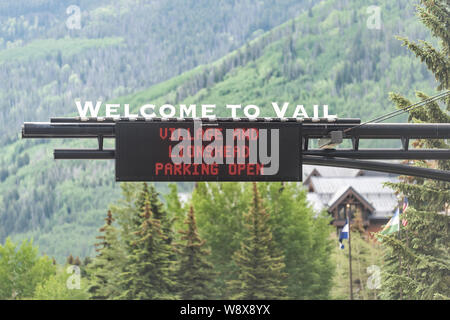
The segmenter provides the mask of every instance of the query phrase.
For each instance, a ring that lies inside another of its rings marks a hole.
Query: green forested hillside
[[[329,104],[331,112],[343,117],[359,117],[367,119],[394,109],[387,99],[388,91],[406,92],[412,98],[415,89],[428,90],[431,95],[434,81],[430,73],[395,39],[395,35],[407,35],[413,39],[429,39],[430,35],[414,16],[414,4],[410,1],[375,1],[382,9],[382,30],[367,28],[367,5],[364,1],[325,0],[292,20],[262,35],[214,63],[202,65],[188,72],[134,94],[112,99],[117,102],[128,103],[135,110],[144,104],[215,103],[221,115],[226,104],[256,104],[263,108],[264,115],[275,116],[269,113],[270,101],[299,103],[310,109],[313,104]],[[114,177],[113,163],[109,161],[52,161],[52,149],[62,145],[63,141],[15,141],[3,146],[0,158],[0,240],[11,234],[14,238],[33,237],[42,251],[61,260],[70,253],[81,256],[93,254],[93,244],[108,205],[120,196]],[[64,141],[64,148],[95,147],[95,141]],[[81,97],[85,100],[95,100],[99,97],[79,92],[68,100],[73,106],[63,112],[73,113],[76,109],[72,98]],[[127,93],[146,84],[137,77],[131,77],[126,89],[120,92]],[[193,60],[167,73],[160,63],[162,75],[174,74],[195,66]],[[150,76],[147,70],[131,63],[124,65],[124,69]],[[62,115],[63,109],[55,109],[54,113],[49,110],[30,120],[44,120],[42,115]],[[204,55],[202,62],[217,57],[217,52]],[[62,100],[67,89],[52,94]],[[114,97],[109,92],[111,86],[105,86],[104,97]],[[186,43],[187,48],[197,48],[196,40]],[[120,65],[119,58],[107,61],[113,65]],[[180,187],[190,190],[190,183]],[[81,88],[90,88],[85,81]],[[101,73],[101,80],[109,75]]]
[[[231,0],[209,1],[187,0],[147,0],[143,1],[129,0],[112,1],[98,0],[26,0],[1,2],[0,7],[0,122],[0,146],[9,141],[14,140],[22,122],[36,120],[44,121],[50,116],[62,116],[74,111],[74,99],[105,100],[135,92],[178,75],[199,65],[211,62],[241,46],[247,41],[297,15],[309,6],[310,1],[302,0]],[[68,28],[67,23],[75,20],[76,11],[65,12],[69,7],[76,5],[80,11],[80,28]]]

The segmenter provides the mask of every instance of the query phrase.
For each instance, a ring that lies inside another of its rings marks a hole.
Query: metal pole
[[[350,290],[350,300],[353,300],[353,293],[352,286],[353,288],[352,279],[352,265],[351,246],[351,218],[349,214],[350,205],[347,202],[346,209],[346,213],[348,224],[348,237],[349,257],[349,270]]]
[[[446,139],[450,138],[450,124],[445,123],[433,124],[400,124],[370,124],[358,128],[343,136],[344,139],[358,138],[359,139],[399,139],[403,138],[414,139]],[[22,129],[22,138],[39,138],[94,137],[100,134],[106,137],[115,137],[114,129],[115,125],[114,121],[104,120],[106,121],[66,122],[24,122]],[[320,122],[316,123],[312,122],[303,122],[298,124],[303,126],[302,136],[310,139],[321,138],[329,136],[331,131],[342,131],[355,126],[355,124],[338,122]],[[138,120],[134,122],[144,122]]]
[[[401,277],[402,273],[402,265],[401,252],[399,252],[399,274]],[[403,300],[403,292],[401,283],[399,284],[400,288],[400,300]],[[401,230],[400,226],[401,222],[399,220],[399,228],[398,237],[399,241],[401,241],[401,237],[400,228]]]
[[[432,149],[410,150],[388,149],[376,149],[354,150],[350,149],[328,150],[310,149],[302,152],[303,156],[319,156],[333,158],[361,159],[394,160],[405,160],[409,159],[420,160],[446,160],[450,159],[450,149]]]
[[[384,172],[405,175],[414,176],[445,181],[450,181],[450,172],[445,170],[441,170],[417,167],[407,165],[372,161],[357,160],[341,158],[332,158],[317,156],[302,156],[302,163],[323,166],[328,166],[350,168]]]

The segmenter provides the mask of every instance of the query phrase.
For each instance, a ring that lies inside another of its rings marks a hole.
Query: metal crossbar
[[[360,119],[312,118],[297,119],[293,118],[258,118],[254,119],[242,118],[218,118],[214,119],[204,118],[78,118],[52,118],[50,122],[25,122],[22,128],[22,138],[97,138],[99,145],[98,149],[54,149],[54,159],[115,159],[115,149],[103,149],[103,139],[116,137],[115,125],[119,122],[162,122],[166,121],[179,122],[191,122],[195,121],[210,122],[279,122],[298,123],[302,128],[301,132],[302,148],[302,163],[307,164],[353,168],[393,173],[447,181],[450,181],[450,172],[387,162],[371,161],[367,160],[450,160],[450,149],[419,149],[409,150],[409,139],[450,139],[450,124],[366,123],[362,126]],[[352,149],[309,149],[310,139],[322,139],[331,137],[332,132],[339,132],[343,139],[350,139],[352,143]],[[359,143],[361,139],[383,140],[388,139],[399,139],[402,143],[402,149],[359,149]]]

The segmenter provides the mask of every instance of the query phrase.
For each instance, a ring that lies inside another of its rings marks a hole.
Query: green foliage
[[[17,299],[32,298],[37,285],[45,280],[56,272],[51,260],[47,256],[39,257],[37,247],[34,247],[32,241],[23,241],[20,246],[12,242],[9,237],[3,246],[0,245],[0,299]]]
[[[99,230],[103,235],[96,237],[101,241],[95,245],[99,248],[96,249],[99,253],[94,260],[88,267],[88,273],[91,275],[90,280],[90,285],[88,289],[92,299],[111,299],[117,297],[121,292],[121,288],[119,285],[121,275],[119,271],[123,269],[124,264],[126,260],[126,256],[122,242],[119,241],[119,232],[113,225],[114,217],[113,219],[111,211],[108,211],[105,225]]]
[[[383,30],[366,29],[366,3],[359,1],[328,0],[286,22],[294,7],[303,8],[304,3],[297,1],[263,1],[260,8],[250,1],[241,1],[239,6],[224,6],[206,2],[178,0],[164,3],[158,10],[143,3],[131,3],[126,10],[119,5],[108,4],[104,10],[119,16],[123,11],[123,28],[111,23],[110,14],[91,13],[99,19],[89,19],[90,10],[86,9],[83,28],[69,41],[96,40],[105,34],[126,39],[120,46],[96,47],[69,56],[62,49],[59,63],[57,50],[49,58],[4,64],[4,75],[0,77],[9,81],[4,93],[0,88],[0,130],[17,133],[23,116],[28,120],[47,120],[49,116],[69,114],[74,110],[74,99],[82,97],[104,97],[104,101],[130,104],[133,113],[144,103],[164,104],[199,103],[216,103],[218,115],[225,115],[224,103],[258,104],[262,109],[262,116],[273,116],[270,101],[288,101],[292,109],[298,102],[308,110],[315,104],[329,104],[331,114],[337,113],[341,117],[360,117],[364,120],[386,113],[385,96],[388,90],[405,91],[419,87],[432,94],[432,75],[394,39],[394,35],[405,31],[428,41],[432,36],[413,18],[413,5],[407,0],[396,2],[384,0],[379,3],[383,11]],[[111,162],[86,162],[82,160],[51,162],[51,149],[61,148],[60,141],[17,141],[17,137],[0,134],[2,148],[0,176],[0,241],[10,235],[15,241],[32,237],[42,250],[53,256],[61,263],[69,253],[82,257],[94,254],[93,247],[96,231],[103,223],[104,208],[120,196],[120,188],[114,182],[114,168]],[[22,33],[17,19],[0,25],[0,38],[13,37],[7,29],[23,37],[24,47],[44,33]],[[174,32],[156,25],[168,11],[178,18],[169,21],[182,21],[184,27]],[[64,141],[64,148],[96,148],[96,141]],[[209,15],[188,14],[198,7],[206,6],[224,18],[210,20]],[[66,41],[67,29],[61,21],[61,29],[51,30],[59,42]],[[210,43],[218,35],[210,29],[225,30],[219,47]],[[258,28],[266,32],[251,41],[247,38]],[[162,56],[149,54],[149,48],[157,48],[166,54]],[[192,184],[178,184],[179,191],[191,191]],[[240,27],[235,29],[223,28],[223,21]],[[96,0],[85,8],[103,8]],[[167,184],[158,184],[158,191],[167,192]],[[240,240],[232,239],[233,251]],[[23,162],[26,153],[29,157],[30,163]],[[150,30],[137,28],[136,23]],[[274,24],[279,26],[267,32]],[[103,70],[100,77],[97,70]]]
[[[399,37],[403,44],[426,64],[429,70],[433,72],[436,80],[439,84],[437,90],[449,89],[450,85],[450,62],[449,58],[450,48],[450,33],[448,29],[450,21],[450,7],[448,2],[440,0],[436,1],[425,0],[421,0],[422,6],[417,6],[417,14],[424,25],[429,28],[433,36],[439,38],[441,50],[435,49],[430,42],[426,41],[413,42],[406,38]]]
[[[206,64],[221,57],[250,40],[254,31],[260,29],[267,31],[291,18],[305,6],[306,1],[292,0],[279,1],[263,0],[256,5],[252,0],[241,0],[236,6],[233,0],[226,0],[219,4],[189,0],[162,1],[157,4],[146,1],[123,0],[112,3],[104,0],[78,1],[74,2],[47,0],[33,0],[0,4],[0,77],[5,84],[0,89],[0,144],[6,141],[5,133],[10,139],[12,131],[19,132],[21,121],[35,119],[44,120],[51,116],[67,114],[76,111],[73,99],[111,99],[150,87],[201,65]],[[66,14],[66,9],[71,3],[81,8],[81,28],[72,30],[66,26],[67,19],[76,17]]]
[[[330,256],[332,247],[329,237],[331,230],[329,223],[329,218],[321,215],[316,216],[306,202],[306,191],[299,188],[295,183],[258,183],[258,189],[265,201],[265,208],[270,217],[269,222],[273,237],[273,246],[284,256],[285,270],[288,276],[284,280],[284,284],[287,288],[288,296],[293,299],[324,299],[328,297],[331,288],[334,269]],[[227,296],[226,282],[234,279],[233,274],[239,272],[232,259],[233,253],[239,250],[240,244],[245,237],[244,216],[252,208],[251,184],[227,182],[218,184],[214,183],[198,183],[192,195],[192,202],[198,217],[199,232],[211,248],[210,260],[218,272],[216,279],[220,297]]]
[[[86,279],[80,278],[80,289],[75,288],[71,289],[67,286],[67,282],[71,280],[69,278],[73,274],[65,272],[66,268],[62,267],[55,274],[51,276],[44,282],[40,283],[37,285],[33,299],[40,300],[85,300],[89,299],[89,295],[87,292],[87,288]]]
[[[178,231],[182,234],[181,240],[183,243],[179,245],[178,251],[179,255],[178,259],[177,278],[178,291],[181,299],[194,300],[210,299],[213,295],[214,287],[212,286],[214,276],[213,265],[205,258],[211,253],[204,248],[205,241],[201,239],[198,233],[197,228],[194,211],[191,206],[185,222],[187,226],[187,230],[182,230]]]
[[[208,183],[200,182],[194,190],[192,197],[192,204],[197,215],[197,219],[200,235],[206,242],[211,249],[210,259],[218,273],[215,286],[218,291],[219,297],[226,297],[226,281],[231,280],[236,269],[232,260],[233,253],[238,250],[242,239],[243,223],[243,214],[247,212],[251,202],[251,197],[250,190],[245,184],[232,182],[220,183]]]
[[[177,184],[171,183],[168,185],[170,192],[164,196],[166,201],[167,209],[168,214],[172,217],[173,221],[173,226],[174,230],[181,230],[184,226],[184,221],[186,217],[186,211],[181,202],[179,197]],[[177,234],[175,234],[175,238],[177,238]]]
[[[281,299],[286,298],[286,288],[283,284],[283,280],[287,275],[284,271],[285,266],[284,261],[284,257],[272,243],[273,240],[269,222],[269,215],[265,212],[264,204],[258,192],[256,183],[253,183],[253,199],[251,208],[248,214],[245,215],[245,227],[247,232],[239,250],[234,253],[233,259],[239,268],[237,280],[233,280],[229,282],[229,290],[233,299],[257,300],[274,299]]]
[[[0,64],[7,62],[18,61],[28,61],[34,59],[36,60],[41,59],[56,52],[64,52],[64,59],[80,53],[89,48],[99,48],[117,45],[123,42],[123,38],[117,37],[106,37],[99,39],[83,39],[79,38],[71,39],[42,39],[34,41],[22,47],[16,47],[0,51]]]
[[[151,205],[149,199],[146,199],[145,208],[142,214],[142,223],[137,231],[135,231],[136,239],[131,245],[131,251],[128,255],[126,265],[126,271],[122,273],[124,290],[120,297],[127,299],[172,299],[178,297],[172,293],[175,282],[171,279],[172,267],[172,263],[170,259],[170,246],[166,243],[167,238],[162,232],[161,221],[155,218],[156,214],[150,210]]]
[[[331,259],[332,244],[329,238],[333,228],[329,225],[329,217],[325,214],[316,215],[307,202],[306,197],[306,190],[299,188],[295,183],[259,183],[258,187],[265,201],[267,210],[270,215],[270,222],[274,240],[274,244],[285,256],[286,271],[288,275],[285,282],[288,294],[293,299],[327,299],[332,283],[331,281],[334,269]]]
[[[263,183],[256,185],[237,183],[198,183],[192,198],[192,206],[185,220],[186,227],[179,230],[181,235],[176,241],[168,241],[168,237],[174,232],[170,217],[176,216],[175,209],[181,217],[185,213],[174,187],[165,206],[153,186],[142,183],[122,183],[123,198],[111,206],[97,240],[97,256],[91,261],[69,255],[66,262],[81,267],[81,289],[70,289],[65,285],[69,277],[60,269],[55,275],[55,269],[48,259],[52,272],[42,279],[33,272],[33,281],[29,280],[37,286],[36,292],[16,297],[42,299],[202,299],[219,298],[256,299],[309,298],[320,299],[328,297],[333,269],[330,262],[329,221],[323,217],[314,217],[312,210],[306,205],[306,194],[293,183]],[[199,208],[199,229],[198,231],[193,208]],[[206,249],[208,239],[213,239],[212,252]],[[0,265],[14,268],[14,262]],[[6,248],[15,248],[8,239]],[[269,201],[264,204],[259,193]],[[235,247],[234,251],[229,248],[230,243]],[[214,237],[221,237],[221,243]],[[162,228],[165,221],[167,228]]]
[[[166,243],[170,245],[174,237],[173,226],[174,218],[173,220],[173,215],[166,211],[166,208],[160,200],[160,194],[156,190],[154,184],[151,184],[149,188],[149,194],[148,199],[150,206],[150,210],[153,214],[154,218],[160,221],[161,227],[162,232],[166,235]]]
[[[383,259],[383,252],[380,245],[365,232],[361,222],[358,227],[358,221],[356,217],[351,229],[352,276],[353,294],[354,299],[361,300],[376,300],[380,298],[380,290],[382,287],[381,278],[381,271],[387,268],[386,264]],[[336,265],[336,273],[334,274],[333,285],[331,292],[332,299],[349,299],[350,295],[349,278],[349,260],[347,247],[343,250],[336,245],[332,253],[334,261]],[[333,242],[337,244],[338,240],[335,235]],[[362,221],[359,215],[359,221]]]
[[[164,231],[162,227],[162,220],[155,218],[157,216],[163,219],[167,214],[158,194],[153,186],[149,186],[145,183],[123,183],[122,187],[123,199],[112,205],[107,217],[105,225],[99,231],[103,234],[97,238],[101,241],[97,244],[99,254],[88,267],[88,272],[90,279],[89,291],[92,299],[169,299],[176,298],[173,266],[175,253],[168,239],[169,230]],[[113,214],[117,220],[117,224],[113,223]]]
[[[383,238],[383,244],[386,248],[386,269],[384,270],[383,297],[390,299],[449,299],[450,285],[449,234],[450,218],[448,214],[448,202],[450,198],[450,184],[446,182],[405,177],[403,182],[391,185],[398,192],[408,197],[410,205],[404,217],[408,222],[407,226],[400,229],[400,235],[393,235]],[[425,63],[438,82],[438,90],[448,90],[449,86],[450,58],[449,59],[450,32],[448,28],[449,6],[445,1],[432,1],[422,0],[418,10],[420,20],[431,30],[432,34],[440,39],[440,49],[436,49],[429,42],[424,42],[420,45],[402,37],[404,45]],[[410,122],[448,123],[450,118],[444,110],[449,110],[450,98],[444,101],[431,103],[412,111],[409,118]],[[414,142],[414,147],[447,149],[450,148],[446,140],[419,140]],[[415,166],[430,167],[446,170],[450,170],[450,160],[440,160],[438,161],[414,161]],[[407,105],[411,102],[399,94],[390,94],[398,109]],[[416,91],[417,97],[423,100],[429,97],[424,92]]]
[[[389,259],[383,274],[383,298],[388,299],[449,299],[450,285],[449,233],[450,219],[447,215],[441,214],[435,212],[419,211],[409,208],[407,216],[408,224],[401,232],[401,239],[396,234],[383,238],[383,244],[386,248],[386,255]]]
[[[106,3],[100,0],[83,2],[83,28],[75,33],[67,30],[63,22],[67,17],[55,1],[34,1],[0,4],[0,77],[6,81],[0,92],[0,230],[0,241],[11,235],[16,239],[34,238],[42,250],[52,254],[61,262],[71,253],[77,257],[92,256],[95,230],[101,225],[105,206],[120,195],[114,180],[112,163],[49,162],[50,152],[61,142],[19,141],[8,132],[18,132],[23,118],[37,120],[74,110],[73,100],[82,97],[103,97],[105,101],[130,104],[134,112],[143,103],[216,103],[218,115],[225,115],[223,104],[228,103],[258,104],[264,116],[272,116],[270,101],[287,101],[308,106],[326,102],[341,117],[371,118],[386,112],[384,96],[387,89],[407,92],[412,88],[423,88],[417,95],[422,100],[433,93],[429,69],[439,83],[438,90],[448,89],[449,59],[448,6],[442,1],[422,1],[417,14],[432,33],[427,33],[412,16],[412,4],[408,1],[379,1],[383,11],[383,31],[366,29],[365,5],[361,1],[325,0],[269,32],[272,27],[292,18],[296,8],[305,8],[303,1],[262,1],[257,7],[250,1],[214,3],[182,0],[168,1],[156,7],[140,2]],[[110,207],[118,224],[106,223],[101,231],[99,253],[88,270],[95,298],[116,298],[125,285],[128,298],[175,297],[171,265],[177,258],[170,248],[187,213],[178,199],[177,188],[190,191],[192,184],[171,185],[166,208],[161,202],[155,188],[139,184],[122,184],[124,199]],[[417,179],[395,187],[410,198],[411,212],[408,238],[386,238],[386,280],[383,285],[385,297],[399,298],[399,287],[406,298],[442,298],[448,296],[448,219],[437,213],[448,211],[449,184]],[[272,250],[284,256],[286,277],[282,282],[289,298],[329,298],[333,270],[328,220],[320,215],[315,217],[306,202],[305,193],[292,184],[258,183],[258,190],[266,200],[267,224],[273,235]],[[216,297],[226,297],[226,284],[239,269],[231,258],[249,238],[243,224],[244,214],[252,210],[252,191],[247,185],[236,183],[212,184],[198,183],[192,202],[197,214],[200,239],[205,239],[212,253],[204,257],[220,272],[213,281],[218,290]],[[31,298],[36,286],[41,297],[70,297],[61,285],[64,272],[52,276],[48,258],[40,258],[27,241],[19,248],[7,239],[0,258],[0,293],[5,298]],[[448,123],[449,118],[440,102],[412,111],[409,121]],[[361,271],[371,261],[368,257],[378,251],[355,237],[355,252],[359,252]],[[147,260],[164,283],[160,292],[145,281]],[[402,39],[404,44],[425,63],[415,60],[392,37],[400,32],[411,34],[425,42]],[[415,144],[431,148],[449,148],[445,142],[432,140]],[[394,93],[392,99],[399,108],[410,104],[410,99]],[[449,170],[450,161],[415,163]],[[85,141],[69,141],[68,148],[86,147]],[[440,50],[433,46],[430,34],[439,39]],[[164,29],[158,26],[160,16],[167,16]],[[147,54],[153,48],[159,48],[165,55]],[[360,298],[372,297],[361,287]],[[147,199],[152,217],[145,217]],[[119,17],[127,29],[113,23]],[[357,277],[362,284],[366,280],[362,272]],[[158,191],[168,190],[165,184],[159,184]],[[41,23],[33,23],[37,12]],[[4,16],[5,12],[18,15],[13,17]],[[341,297],[345,292],[337,290],[336,295]],[[398,256],[404,261],[399,269]]]

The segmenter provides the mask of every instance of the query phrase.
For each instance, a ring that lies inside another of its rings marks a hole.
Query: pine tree
[[[145,183],[121,183],[120,186],[122,190],[122,198],[110,206],[111,211],[115,218],[117,223],[121,241],[128,252],[131,252],[130,246],[136,241],[135,232],[138,230],[142,223],[142,213],[145,208],[145,199],[149,196],[148,188]]]
[[[211,250],[211,255],[207,258],[214,266],[215,270],[218,274],[215,278],[215,287],[218,292],[218,296],[223,299],[228,298],[227,289],[227,281],[232,280],[234,274],[237,270],[232,258],[233,254],[240,248],[240,244],[243,239],[243,216],[247,212],[252,200],[250,188],[245,184],[236,182],[218,183],[213,183],[199,182],[194,190],[192,197],[192,203],[196,214],[198,227],[201,232],[203,238],[208,244]]]
[[[40,256],[38,252],[38,247],[34,246],[32,240],[24,240],[20,243],[15,243],[8,237],[3,245],[0,244],[0,300],[17,299],[29,299],[33,297],[38,284],[43,283],[56,272],[56,268],[48,256]]]
[[[379,243],[369,237],[363,226],[363,221],[361,213],[356,213],[351,225],[352,280],[352,286],[354,299],[361,300],[369,300],[378,299],[379,291],[381,287],[380,274],[383,257],[381,248]],[[349,299],[350,295],[349,280],[349,261],[348,250],[343,250],[335,245],[333,254],[335,262],[338,267],[334,279],[335,283],[332,290],[332,295],[334,299]]]
[[[233,299],[263,300],[264,299],[281,299],[286,298],[286,287],[282,284],[286,274],[282,271],[285,267],[283,255],[279,254],[272,244],[272,235],[269,224],[269,215],[266,213],[263,202],[259,195],[256,184],[257,183],[253,183],[253,204],[249,212],[245,217],[248,234],[241,244],[241,248],[234,254],[234,260],[239,269],[238,280],[233,280],[229,282],[229,288]]]
[[[142,183],[141,188],[138,193],[136,197],[135,203],[136,213],[133,217],[133,228],[138,229],[142,223],[142,218],[144,217],[140,214],[144,211],[145,207],[146,201],[150,196],[150,191],[148,186],[146,182]]]
[[[84,259],[83,264],[85,267],[89,265],[92,261],[92,259],[88,256],[87,255]]]
[[[66,262],[66,264],[69,265],[73,265],[74,263],[74,259],[72,254],[71,254],[67,257]]]
[[[185,242],[179,246],[179,260],[177,272],[177,279],[180,298],[188,300],[198,300],[209,299],[214,296],[212,283],[214,274],[213,271],[213,265],[205,258],[211,253],[204,248],[205,241],[201,239],[198,233],[193,207],[191,205],[189,213],[184,223],[188,226],[187,230],[179,230],[182,235],[181,240]]]
[[[81,261],[78,255],[74,260],[74,265],[79,266],[81,266]]]
[[[173,239],[171,220],[167,214],[163,205],[159,199],[159,195],[156,191],[153,185],[148,186],[147,183],[121,183],[123,198],[119,202],[111,207],[118,220],[118,224],[120,227],[120,240],[123,246],[126,258],[126,262],[122,265],[120,286],[124,291],[116,298],[135,299],[160,299],[174,297],[171,294],[175,288],[173,288],[171,279],[175,276],[173,268],[176,256],[171,244]],[[155,265],[156,274],[162,268],[167,268],[167,277],[162,282],[168,284],[161,287],[160,292],[148,290],[139,295],[140,287],[144,280],[146,272],[144,269],[149,257],[155,254],[160,257],[167,256],[165,260],[161,258]],[[145,231],[150,234],[155,234],[151,237],[160,239],[153,243],[157,248],[157,250],[152,247],[151,243],[147,243],[143,241]],[[147,210],[150,214],[151,218],[146,217]],[[137,279],[132,278],[137,275]]]
[[[270,182],[272,183],[258,183],[258,190],[263,198],[267,200],[266,209],[270,216],[270,225],[273,237],[273,245],[284,254],[285,271],[288,275],[284,282],[287,287],[287,295],[292,299],[328,299],[332,284],[334,265],[330,256],[335,243],[330,241],[330,233],[334,231],[330,224],[330,219],[328,213],[316,214],[307,202],[305,189],[301,189],[294,183]]]
[[[123,281],[121,283],[124,289],[120,297],[127,299],[172,299],[178,297],[172,292],[175,284],[171,277],[171,268],[172,262],[170,259],[171,246],[167,244],[167,237],[162,233],[160,220],[153,218],[153,213],[150,208],[150,201],[147,197],[145,201],[145,206],[144,210],[141,214],[143,219],[139,229],[135,232],[136,240],[132,245],[132,249],[128,256],[126,266],[126,271],[122,273]]]
[[[409,203],[406,228],[401,228],[400,236],[394,235],[383,237],[383,245],[387,248],[386,257],[386,267],[384,271],[383,298],[422,299],[434,299],[449,298],[450,286],[449,230],[450,218],[447,213],[450,196],[450,183],[420,178],[404,177],[402,183],[390,184],[399,193],[408,197]],[[400,38],[405,46],[424,62],[430,71],[434,74],[438,84],[437,91],[449,90],[450,62],[449,58],[450,36],[449,24],[450,20],[450,7],[448,2],[440,0],[423,0],[417,10],[420,19],[431,31],[434,36],[440,39],[440,49],[434,48],[430,43],[423,41],[417,43],[404,38]],[[409,122],[417,122],[446,123],[450,122],[450,117],[443,109],[450,111],[450,98],[438,102],[430,103],[423,107],[417,108],[410,112]],[[419,140],[414,142],[414,147],[449,149],[449,144],[443,140]],[[440,160],[438,161],[418,161],[412,162],[417,166],[437,168],[443,170],[450,170],[450,160]],[[400,109],[412,104],[409,100],[396,93],[392,93],[391,98]],[[423,100],[429,98],[427,94],[417,91],[416,96]]]
[[[184,221],[186,217],[186,211],[181,202],[178,193],[178,189],[176,183],[172,183],[168,185],[171,192],[165,195],[168,213],[170,213],[173,218],[173,224],[174,230],[181,230],[184,226]]]
[[[119,274],[125,260],[125,255],[121,244],[119,238],[117,229],[113,225],[114,219],[110,210],[109,210],[105,219],[105,223],[99,230],[101,235],[96,237],[101,241],[95,244],[98,254],[92,262],[84,261],[89,263],[86,267],[90,276],[90,286],[88,287],[88,291],[93,299],[115,299],[120,293],[119,278],[120,280]]]
[[[129,234],[124,237],[128,243],[135,243],[136,239],[136,233],[140,228],[143,222],[144,217],[141,213],[145,211],[146,202],[149,201],[150,210],[153,214],[153,218],[159,220],[161,225],[162,231],[166,238],[167,243],[170,244],[173,238],[172,221],[169,217],[162,203],[159,198],[159,194],[153,185],[149,185],[145,182],[144,182],[135,186],[136,190],[128,199],[127,202],[132,202],[125,206],[125,209],[130,216],[128,220],[123,223],[127,226],[123,230]],[[126,185],[122,187],[127,191],[132,193],[134,192],[127,189],[130,189]],[[129,205],[134,202],[134,206]]]
[[[152,184],[149,188],[149,199],[150,209],[153,214],[154,219],[160,220],[161,229],[166,238],[166,242],[171,245],[174,236],[172,228],[173,224],[173,219],[168,213],[165,209],[163,204],[159,198],[159,194],[156,190],[155,186]]]

